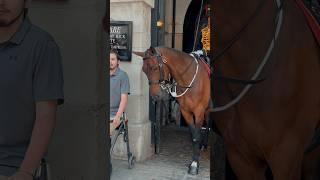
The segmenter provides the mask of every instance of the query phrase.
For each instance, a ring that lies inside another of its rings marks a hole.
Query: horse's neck
[[[217,62],[216,65],[223,68],[224,75],[231,76],[241,79],[248,79],[254,72],[264,55],[273,37],[276,24],[274,20],[276,16],[276,3],[274,0],[265,2],[260,11],[256,13],[260,4],[264,0],[252,1],[246,0],[237,8],[233,6],[228,7],[232,1],[221,2],[223,7],[219,6],[220,5],[217,0],[213,7],[220,7],[218,8],[214,8],[214,13],[216,10],[216,19],[213,24],[215,30],[215,44],[219,45],[215,49],[214,53],[226,47],[231,39],[237,39],[228,50],[223,54],[227,55]],[[252,17],[253,21],[249,21]],[[249,23],[247,27],[244,26]],[[243,32],[239,31],[243,29]],[[239,38],[236,38],[237,34]]]
[[[180,56],[172,54],[168,54],[166,58],[167,58],[167,65],[169,69],[169,72],[171,76],[179,85],[184,86],[188,86],[195,72],[195,64],[196,64],[192,58],[187,56]]]
[[[231,39],[236,38],[230,49],[224,52],[223,56],[214,63],[214,73],[219,72],[221,76],[247,80],[252,78],[264,57],[266,57],[266,53],[274,36],[274,32],[276,27],[275,16],[276,18],[276,2],[273,0],[265,2],[261,10],[255,14],[259,5],[263,0],[252,1],[252,4],[248,4],[249,0],[240,2],[244,4],[239,6],[238,10],[235,6],[227,6],[231,4],[231,0],[224,1],[213,1],[215,2],[213,7],[220,7],[218,8],[214,9],[216,20],[212,23],[215,30],[215,39],[214,39],[216,46],[213,53],[217,53],[228,45]],[[216,81],[214,88],[214,95],[217,105],[222,105],[229,102],[241,92],[243,91],[244,86],[231,85],[225,81]],[[265,74],[266,68],[268,72],[271,65],[269,59],[261,74]],[[252,21],[248,20],[253,17]],[[238,38],[234,37],[238,34]],[[239,31],[244,28],[242,32]],[[276,61],[270,61],[273,63]],[[248,22],[249,24],[245,27]],[[248,5],[249,9],[246,7]]]
[[[278,95],[282,93],[288,96],[288,93],[282,90],[292,87],[295,83],[297,74],[300,78],[308,73],[302,73],[302,69],[309,66],[306,64],[316,60],[314,52],[316,52],[315,45],[311,46],[315,43],[302,14],[296,5],[294,1],[283,1],[284,5],[284,20],[280,30],[279,37],[276,41],[272,54],[264,67],[260,77],[266,77],[269,83],[262,83],[258,86],[262,87],[265,86],[271,90],[276,85]],[[266,55],[267,50],[274,35],[275,24],[274,17],[277,15],[275,10],[276,5],[274,1],[270,1],[266,5],[246,31],[241,34],[236,44],[220,59],[215,63],[215,69],[220,71],[222,75],[242,79],[248,79],[257,69],[258,65]],[[216,49],[223,47],[221,44],[228,40],[224,35],[224,31],[228,23],[224,23],[223,14],[228,14],[229,12],[218,11],[216,15],[220,19],[216,18],[217,24],[214,24],[216,31],[216,41],[220,41],[215,43],[219,45]],[[221,92],[230,99],[238,94],[244,88],[241,86],[234,86],[230,87],[222,83],[220,84],[215,84],[214,88],[218,88],[213,92]],[[214,94],[215,99],[218,104],[223,104],[231,100],[224,98],[219,98],[223,95],[218,96]],[[265,88],[255,89],[255,94],[262,94],[266,93]],[[302,59],[307,59],[307,61],[300,65]],[[317,70],[310,70],[310,75]],[[303,52],[299,49],[309,49]],[[264,95],[259,97],[269,97]],[[260,101],[254,101],[255,104]],[[299,73],[295,70],[299,69]]]

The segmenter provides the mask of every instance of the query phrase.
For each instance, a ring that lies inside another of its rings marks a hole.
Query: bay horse
[[[132,52],[135,54],[143,58],[143,64],[142,69],[149,81],[149,89],[151,97],[156,101],[165,98],[165,94],[169,92],[179,103],[181,112],[184,117],[191,132],[193,148],[192,162],[189,166],[188,174],[198,174],[199,166],[200,147],[201,135],[201,128],[205,120],[205,114],[209,104],[210,98],[210,78],[206,69],[205,63],[185,53],[171,48],[161,47],[152,48],[152,47],[144,52]],[[170,83],[170,78],[174,79],[175,83]],[[177,89],[175,91],[171,89]]]
[[[280,180],[320,179],[307,170],[315,167],[305,168],[318,162],[307,162],[319,160],[319,147],[312,148],[309,155],[306,150],[310,145],[320,123],[320,49],[301,11],[294,0],[243,0],[239,1],[229,0],[212,0],[211,5],[213,13],[212,23],[214,27],[213,34],[213,56],[211,61],[213,69],[212,88],[212,96],[214,107],[211,111],[210,115],[224,142],[227,158],[234,173],[239,180],[261,180],[268,179],[265,175],[267,169],[270,169],[273,180]],[[247,85],[231,82],[228,78],[247,80],[265,79],[259,83]],[[219,164],[213,161],[213,168]],[[226,77],[224,79],[214,77]],[[307,157],[311,154],[313,158]]]

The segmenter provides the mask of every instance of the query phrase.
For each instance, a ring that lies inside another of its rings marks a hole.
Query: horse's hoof
[[[188,173],[192,175],[197,175],[199,170],[199,163],[194,161],[189,165],[189,168]]]

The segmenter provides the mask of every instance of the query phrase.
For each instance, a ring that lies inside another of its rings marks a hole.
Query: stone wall
[[[131,93],[129,96],[127,111],[129,122],[129,128],[130,146],[134,155],[138,161],[142,161],[150,157],[153,153],[151,143],[151,124],[149,120],[149,94],[147,78],[141,69],[142,65],[142,59],[133,54],[131,62],[120,62],[120,67],[129,74]],[[154,3],[152,0],[111,0],[110,7],[110,19],[116,21],[133,21],[133,38],[132,47],[133,51],[144,51],[151,46],[151,9]],[[116,158],[126,159],[126,147],[121,136],[115,147],[113,155]]]

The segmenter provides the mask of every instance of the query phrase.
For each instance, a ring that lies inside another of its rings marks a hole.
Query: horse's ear
[[[137,55],[138,56],[139,56],[143,58],[145,57],[145,53],[143,52],[139,52],[133,51],[133,53]]]

